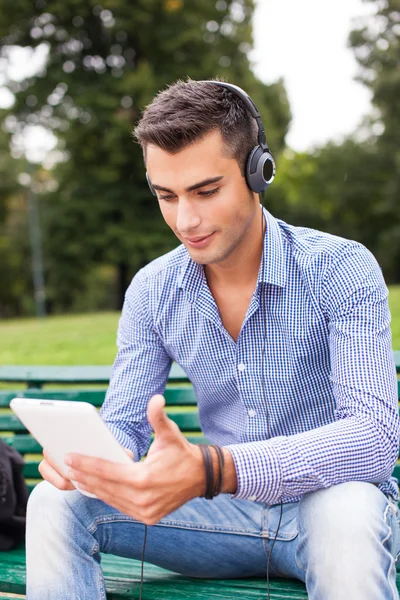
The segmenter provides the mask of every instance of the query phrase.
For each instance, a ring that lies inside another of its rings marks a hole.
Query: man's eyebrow
[[[223,178],[223,176],[216,176],[218,177],[209,178],[197,183],[192,185],[188,187],[185,191],[190,192],[196,189],[221,181]],[[171,193],[175,193],[173,191],[169,189],[159,185],[155,184],[152,183],[152,187],[156,190],[163,191]]]

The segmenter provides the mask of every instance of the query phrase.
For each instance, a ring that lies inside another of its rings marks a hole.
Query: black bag
[[[24,462],[22,456],[15,450],[0,440],[0,551],[7,551],[16,546],[23,541],[25,536],[26,514],[26,509],[28,497],[28,490],[23,477],[23,470]]]

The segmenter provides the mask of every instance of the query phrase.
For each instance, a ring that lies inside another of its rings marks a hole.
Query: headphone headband
[[[226,89],[230,91],[242,100],[253,117],[256,120],[258,128],[258,144],[264,148],[268,149],[264,127],[261,118],[261,116],[255,104],[251,98],[243,89],[236,85],[224,82],[212,80],[202,80],[198,83],[208,83],[213,84]]]

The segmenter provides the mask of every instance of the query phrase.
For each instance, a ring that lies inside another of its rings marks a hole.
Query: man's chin
[[[188,248],[185,246],[192,260],[198,264],[205,266],[214,264],[219,262],[225,258],[214,253],[199,250],[195,252],[192,248]]]

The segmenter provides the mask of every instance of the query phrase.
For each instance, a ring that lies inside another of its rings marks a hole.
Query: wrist
[[[234,494],[237,490],[237,478],[235,464],[231,453],[227,448],[221,447],[224,458],[224,467],[222,481],[223,483],[221,493],[227,493]],[[206,476],[203,455],[199,446],[193,444],[193,451],[195,463],[194,474],[195,478],[194,489],[196,496],[204,496],[206,488]],[[211,453],[214,476],[214,483],[219,473],[219,461],[217,453],[213,447],[209,447]]]
[[[202,453],[199,446],[197,444],[193,444],[192,448],[193,452],[194,462],[194,468],[193,472],[194,478],[193,490],[196,498],[197,497],[205,496],[204,495],[206,487],[206,475],[204,465],[204,461]]]
[[[224,493],[235,494],[238,486],[236,469],[232,454],[227,448],[221,447],[224,455],[224,469],[223,484],[221,492]]]

